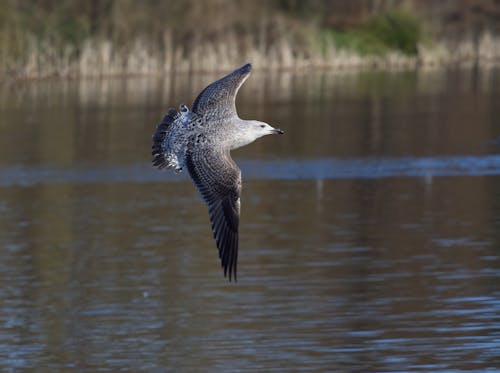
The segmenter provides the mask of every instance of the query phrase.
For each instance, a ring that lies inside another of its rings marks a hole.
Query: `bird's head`
[[[250,120],[246,122],[248,123],[248,125],[252,128],[252,132],[254,132],[257,138],[267,135],[274,134],[284,134],[284,131],[280,129],[275,128],[264,122],[255,120]]]
[[[284,132],[280,129],[275,128],[264,122],[259,121],[255,120],[243,120],[238,118],[235,124],[238,129],[238,136],[236,140],[231,145],[231,149],[235,149],[248,144],[263,136],[274,134],[284,134]]]

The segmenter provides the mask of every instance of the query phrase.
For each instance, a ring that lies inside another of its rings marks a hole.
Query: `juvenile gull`
[[[211,225],[225,277],[237,279],[238,233],[240,209],[241,181],[241,171],[230,156],[230,150],[244,146],[263,136],[271,134],[284,134],[282,130],[276,129],[261,121],[240,119],[236,111],[235,100],[238,90],[251,73],[251,64],[246,64],[206,87],[198,96],[194,102],[190,111],[183,103],[177,111],[171,107],[154,133],[152,146],[153,164],[159,168],[172,168],[179,173],[186,167],[198,191],[208,207]]]

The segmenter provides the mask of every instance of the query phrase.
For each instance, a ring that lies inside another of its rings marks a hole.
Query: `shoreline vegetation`
[[[246,62],[252,62],[255,68],[267,70],[321,68],[327,69],[410,68],[460,62],[500,63],[500,37],[486,30],[475,37],[438,38],[430,27],[409,8],[387,8],[366,17],[354,26],[337,29],[295,13],[306,10],[285,5],[294,1],[265,2],[265,6],[246,9],[247,17],[238,16],[237,6],[245,3],[237,1],[214,0],[212,6],[198,6],[201,2],[179,0],[170,2],[171,8],[156,9],[156,2],[119,2],[112,0],[89,2],[60,1],[63,10],[26,8],[27,2],[12,1],[0,4],[0,61],[0,80],[57,77],[86,77],[166,74],[174,72],[211,72],[226,71]],[[211,21],[198,27],[192,21],[203,18]],[[155,11],[171,17],[158,17],[153,23]],[[41,0],[36,4],[47,3],[53,3],[48,0]],[[182,7],[189,3],[193,6],[187,10]],[[318,2],[305,0],[301,5]]]

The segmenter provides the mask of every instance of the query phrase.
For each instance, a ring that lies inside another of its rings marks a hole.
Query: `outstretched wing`
[[[221,264],[224,270],[224,276],[229,275],[229,281],[233,276],[236,282],[237,276],[238,234],[240,207],[241,181],[241,171],[230,157],[229,152],[216,151],[213,147],[203,146],[196,146],[190,145],[186,154],[186,165],[197,189],[208,206],[212,229],[219,253]]]
[[[251,72],[251,64],[246,64],[224,77],[206,87],[197,97],[193,104],[192,109],[195,113],[209,117],[228,117],[236,115],[235,99],[239,89]]]

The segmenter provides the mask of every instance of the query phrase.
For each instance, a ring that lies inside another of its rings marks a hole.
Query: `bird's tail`
[[[152,138],[153,142],[152,149],[152,164],[160,169],[167,167],[172,167],[171,162],[167,156],[166,147],[166,139],[170,130],[172,125],[180,115],[174,108],[170,108],[160,124],[158,125],[154,134]]]

